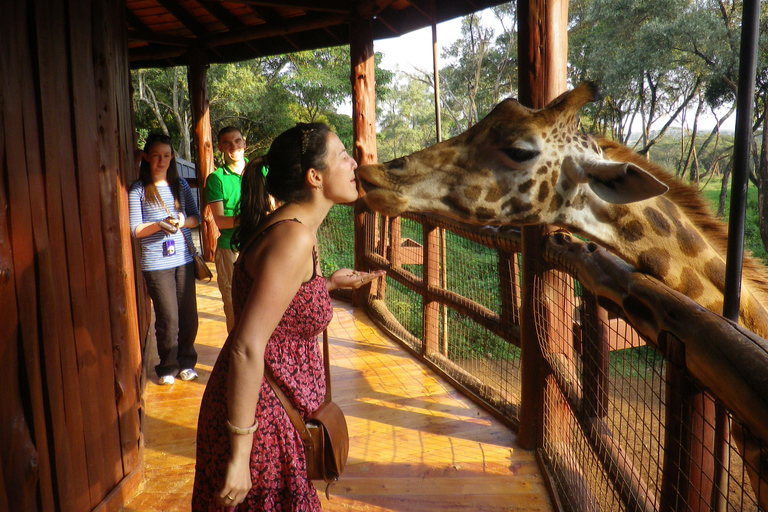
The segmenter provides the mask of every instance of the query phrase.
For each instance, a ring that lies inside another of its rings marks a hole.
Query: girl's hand
[[[356,289],[374,280],[385,275],[387,271],[379,270],[372,272],[364,272],[348,269],[339,269],[327,278],[327,286],[329,291],[339,288],[349,288]]]
[[[184,227],[186,220],[184,213],[180,212],[178,212],[178,218],[176,223],[177,227],[181,228]]]
[[[227,465],[225,480],[223,488],[219,491],[217,500],[220,506],[229,507],[234,507],[243,502],[252,487],[249,456],[238,460],[230,459]]]

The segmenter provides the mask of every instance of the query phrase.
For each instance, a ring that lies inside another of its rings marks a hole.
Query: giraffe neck
[[[626,205],[611,205],[588,195],[582,201],[583,207],[569,208],[556,222],[602,245],[641,271],[658,279],[674,290],[684,294],[710,310],[722,314],[725,283],[725,251],[726,236],[724,226],[705,212],[676,204],[673,191],[671,196],[664,195],[643,202]],[[743,271],[740,311],[740,323],[762,337],[768,337],[768,311],[764,305],[768,303],[768,291],[765,284],[766,278],[759,279],[759,268],[748,258]]]

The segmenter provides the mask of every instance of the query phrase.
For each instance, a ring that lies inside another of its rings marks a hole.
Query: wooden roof
[[[240,61],[261,57],[349,44],[349,22],[356,17],[373,18],[373,36],[375,40],[394,37],[431,25],[431,0],[187,0],[126,0],[130,64],[132,68],[163,67],[188,64],[189,52],[206,51],[210,63]],[[504,3],[504,0],[434,0],[436,18],[438,23]]]

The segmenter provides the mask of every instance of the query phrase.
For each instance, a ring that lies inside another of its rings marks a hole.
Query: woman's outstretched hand
[[[350,269],[339,269],[327,278],[327,286],[329,291],[339,288],[349,288],[356,289],[371,282],[376,279],[385,275],[387,271],[379,270],[372,272],[363,272]]]

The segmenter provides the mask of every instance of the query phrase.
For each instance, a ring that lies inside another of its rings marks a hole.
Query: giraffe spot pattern
[[[704,274],[713,285],[720,289],[724,289],[725,277],[725,265],[723,261],[715,257],[709,260],[704,266]]]
[[[539,188],[538,199],[538,203],[543,203],[550,194],[550,187],[549,182],[545,181],[543,182],[542,182]]]
[[[518,197],[512,197],[502,205],[502,210],[509,210],[510,214],[515,216],[532,209],[532,204],[521,201]]]
[[[677,234],[677,239],[682,252],[686,255],[692,257],[697,255],[706,249],[707,245],[703,238],[693,228],[687,229],[681,227]]]
[[[625,241],[630,242],[635,242],[643,238],[644,234],[644,228],[642,223],[637,220],[631,220],[623,225],[620,230],[620,235]]]
[[[672,233],[671,226],[662,213],[655,208],[648,206],[643,211],[649,222],[649,224],[656,235],[663,237],[669,237]]]
[[[485,199],[487,202],[494,203],[500,201],[503,195],[497,186],[490,186],[486,192]]]
[[[671,255],[667,250],[660,248],[654,248],[641,252],[638,257],[638,268],[641,272],[653,275],[661,279],[664,279],[670,270],[671,262]]]
[[[684,267],[681,273],[679,291],[692,299],[696,300],[699,297],[704,293],[704,286],[696,271],[689,267]]]
[[[534,184],[534,180],[533,179],[529,179],[518,186],[518,192],[522,193],[522,194],[526,193],[531,189]]]
[[[552,198],[548,210],[551,213],[556,211],[564,204],[564,199],[562,195],[558,193],[555,193]]]
[[[482,189],[478,186],[469,186],[464,189],[464,193],[467,198],[472,201],[476,201],[481,197]]]
[[[475,213],[478,220],[486,220],[491,219],[495,217],[497,213],[496,211],[488,208],[480,207],[477,208]]]
[[[602,223],[609,224],[615,224],[629,213],[629,207],[622,205],[608,205],[604,207],[598,208],[595,212],[596,221],[597,220]]]

